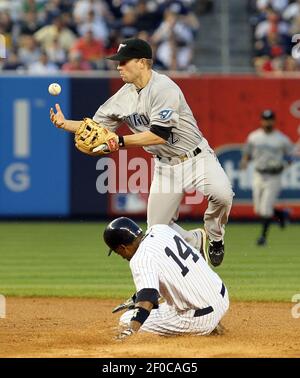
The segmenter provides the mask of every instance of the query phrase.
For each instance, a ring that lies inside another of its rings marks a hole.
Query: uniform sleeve
[[[94,116],[93,120],[99,123],[101,123],[112,131],[116,131],[117,128],[121,125],[123,121],[123,117],[122,104],[125,104],[122,100],[123,94],[123,87],[111,97],[103,104],[99,107]]]
[[[145,288],[151,288],[155,289],[159,292],[159,277],[158,270],[155,263],[151,257],[146,254],[141,254],[143,255],[131,261],[130,266],[137,292]]]
[[[179,122],[180,91],[175,87],[164,87],[162,88],[158,88],[155,97],[151,101],[150,125],[156,125],[166,127],[176,127]]]
[[[106,104],[101,105],[93,117],[93,120],[104,125],[106,127],[112,131],[116,131],[117,129],[121,124],[123,120],[119,118],[118,117],[117,111],[115,110],[113,106],[109,106],[105,105],[108,103],[104,103]]]

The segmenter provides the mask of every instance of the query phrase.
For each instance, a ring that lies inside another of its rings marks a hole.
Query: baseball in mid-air
[[[51,95],[56,96],[60,94],[61,90],[61,86],[57,83],[53,83],[49,85],[48,90],[48,91]]]

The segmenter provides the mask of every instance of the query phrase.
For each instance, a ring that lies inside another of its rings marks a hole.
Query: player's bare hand
[[[62,111],[59,105],[60,104],[55,104],[56,112],[56,114],[53,109],[52,107],[50,110],[50,119],[51,121],[56,127],[65,129],[65,126],[66,120]]]
[[[115,338],[116,341],[123,341],[135,333],[135,331],[133,329],[129,328],[122,330]]]

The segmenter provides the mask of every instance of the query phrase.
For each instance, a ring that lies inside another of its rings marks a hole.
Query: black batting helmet
[[[105,243],[111,248],[108,255],[120,245],[128,245],[132,243],[137,237],[143,234],[142,230],[135,222],[130,219],[126,217],[121,217],[114,220],[108,224],[105,230],[103,235]]]
[[[265,109],[261,114],[261,118],[267,120],[271,119],[275,119],[275,112],[274,114],[273,110],[269,109]]]

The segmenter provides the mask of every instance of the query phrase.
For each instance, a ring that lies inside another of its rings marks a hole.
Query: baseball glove
[[[125,310],[123,309],[130,310],[135,308],[136,298],[136,293],[131,297],[129,298],[124,302],[113,308],[112,313],[116,313],[117,312]],[[161,296],[158,301],[159,304],[164,302],[164,300]],[[153,307],[153,309],[157,309],[159,306],[155,304]]]
[[[84,119],[77,130],[74,139],[76,148],[82,152],[86,154],[94,156],[111,153],[119,149],[118,139],[118,135],[101,125],[89,118],[84,118]]]

